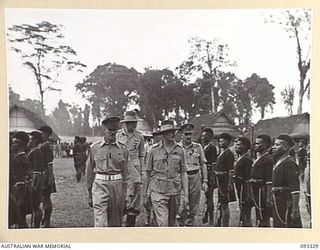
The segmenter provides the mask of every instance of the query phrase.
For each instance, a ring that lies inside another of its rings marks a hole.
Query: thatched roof
[[[39,129],[41,126],[48,125],[45,121],[40,118],[39,115],[23,107],[17,105],[13,105],[10,109],[9,114],[10,114],[9,117],[11,117],[11,112],[15,110],[22,112],[32,123],[35,126],[31,127],[26,127],[24,128],[22,127],[20,128],[26,132],[30,132],[35,129]],[[52,135],[49,137],[52,138],[54,140],[60,140],[60,139],[57,134],[53,131]],[[12,126],[10,123],[9,126],[10,132],[12,132],[16,131],[16,128],[12,127]]]
[[[257,135],[265,133],[269,135],[273,138],[275,138],[281,134],[281,133],[285,133],[290,134],[295,137],[303,135],[309,136],[310,117],[309,113],[304,113],[285,117],[279,117],[263,120],[258,121],[254,128],[253,134],[255,138]],[[253,131],[249,131],[250,135]]]
[[[223,133],[228,133],[234,137],[240,136],[240,132],[233,122],[225,113],[220,111],[216,113],[203,115],[196,117],[191,121],[195,126],[194,132],[192,136],[193,140],[197,140],[200,136],[202,127],[209,127],[213,129],[214,135],[216,137]]]

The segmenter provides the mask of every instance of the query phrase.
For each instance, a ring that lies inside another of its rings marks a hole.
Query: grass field
[[[55,228],[93,227],[93,210],[88,205],[88,197],[86,180],[85,175],[81,181],[78,184],[75,177],[75,171],[72,158],[67,159],[54,159],[54,171],[57,189],[57,193],[52,194],[53,209],[51,226]],[[303,227],[308,229],[310,226],[310,218],[306,210],[304,193],[301,191],[300,209]],[[239,216],[239,211],[237,201],[229,204],[230,210],[230,226],[234,227],[238,226]],[[202,193],[200,208],[196,220],[196,226],[207,226],[202,224],[202,215],[204,208],[204,196]],[[137,219],[137,226],[144,226],[145,222],[145,213],[143,210]],[[254,225],[255,217],[254,209],[252,209],[252,220]],[[216,205],[217,198],[215,189],[215,203]]]

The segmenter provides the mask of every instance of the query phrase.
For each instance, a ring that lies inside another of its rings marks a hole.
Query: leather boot
[[[135,225],[136,220],[136,216],[134,215],[127,215],[126,227],[134,227]]]

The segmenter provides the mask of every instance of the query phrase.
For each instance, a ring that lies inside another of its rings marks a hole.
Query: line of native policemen
[[[122,226],[124,216],[126,216],[126,226],[135,226],[136,218],[142,210],[142,203],[147,211],[147,225],[160,226],[195,226],[195,217],[199,209],[201,190],[206,193],[206,210],[203,217],[203,224],[228,227],[230,218],[229,203],[238,200],[240,215],[239,226],[252,227],[251,210],[254,206],[256,214],[256,227],[271,227],[270,218],[273,218],[272,227],[302,227],[299,209],[300,186],[299,179],[299,167],[290,156],[289,152],[295,143],[289,134],[280,134],[272,147],[272,141],[269,135],[263,134],[256,138],[254,148],[257,159],[253,159],[250,153],[251,145],[250,140],[245,137],[236,138],[234,145],[235,152],[231,151],[232,136],[226,132],[219,136],[219,148],[212,143],[213,131],[209,128],[203,128],[201,136],[201,144],[191,141],[194,125],[186,122],[179,129],[175,127],[172,120],[163,121],[160,127],[153,131],[153,144],[149,149],[145,148],[143,136],[136,129],[138,119],[135,111],[126,111],[123,121],[117,116],[110,116],[102,121],[105,129],[105,136],[101,141],[94,143],[91,147],[87,162],[87,183],[89,195],[89,205],[94,208],[94,227],[109,227]],[[213,193],[216,188],[218,195],[218,203],[215,215],[214,214]],[[182,142],[174,141],[179,130],[182,135]],[[123,128],[119,130],[120,122],[124,124]]]
[[[26,228],[28,227],[39,228],[41,224],[44,227],[50,227],[50,221],[52,210],[51,194],[56,192],[56,188],[53,171],[53,152],[50,145],[49,138],[52,133],[52,129],[48,126],[43,126],[38,130],[32,131],[29,135],[25,132],[21,131],[16,132],[10,139],[9,187],[9,213],[8,224],[9,228]],[[31,213],[31,225],[27,225],[26,216]]]

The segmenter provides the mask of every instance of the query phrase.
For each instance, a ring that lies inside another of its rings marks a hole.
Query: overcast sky
[[[64,25],[65,43],[77,51],[79,60],[88,66],[83,73],[67,73],[60,79],[61,83],[55,86],[63,90],[59,92],[51,92],[45,96],[45,108],[50,112],[56,107],[59,99],[69,103],[78,103],[82,108],[86,102],[75,89],[75,84],[80,82],[98,66],[109,62],[113,62],[134,68],[142,73],[147,66],[157,69],[168,68],[172,70],[188,57],[189,49],[188,41],[191,37],[196,36],[209,40],[216,38],[229,45],[231,58],[237,62],[237,66],[233,70],[239,78],[244,79],[255,73],[262,77],[266,77],[275,88],[276,103],[273,113],[267,113],[266,118],[278,116],[286,116],[287,112],[281,99],[280,92],[288,85],[296,86],[296,96],[294,109],[296,113],[298,100],[299,73],[297,67],[296,47],[295,40],[289,39],[288,35],[281,27],[274,24],[264,24],[264,17],[281,10],[165,10],[72,10],[26,9],[5,9],[5,24],[7,28],[15,24],[34,24],[45,21]],[[29,69],[22,67],[20,58],[12,51],[7,49],[7,79],[14,91],[20,94],[22,99],[26,98],[39,99],[34,77]],[[310,102],[305,98],[304,112],[310,112]],[[254,123],[259,119],[259,113],[254,113]]]

